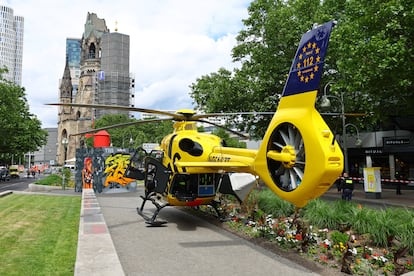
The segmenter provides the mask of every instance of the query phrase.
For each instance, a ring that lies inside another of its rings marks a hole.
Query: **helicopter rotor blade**
[[[211,113],[201,114],[197,114],[191,117],[191,118],[195,120],[212,117],[219,117],[224,116],[222,117],[229,116],[248,115],[273,115],[276,113],[274,112],[231,112],[227,113]]]
[[[60,106],[77,107],[86,108],[107,109],[127,111],[134,112],[140,112],[145,113],[162,115],[172,117],[169,119],[178,120],[176,121],[184,120],[182,121],[191,120],[195,120],[212,117],[230,116],[247,115],[273,115],[275,112],[240,112],[218,113],[197,114],[188,110],[180,110],[176,113],[165,111],[143,108],[133,107],[114,105],[90,104],[66,103],[50,103],[45,105],[56,106]]]
[[[158,110],[142,108],[123,106],[113,105],[91,104],[87,104],[67,103],[50,103],[45,105],[58,106],[78,107],[85,108],[107,109],[135,112],[140,112],[154,114],[162,115],[171,117],[177,120],[184,120],[186,117],[180,114],[177,114],[170,112]]]
[[[125,127],[136,125],[144,124],[148,123],[152,123],[164,121],[169,121],[172,119],[170,118],[159,118],[161,119],[156,119],[140,120],[132,122],[116,124],[114,125],[104,127],[93,129],[91,129],[87,131],[80,132],[75,134],[71,134],[70,136],[75,136],[93,133],[103,130]]]

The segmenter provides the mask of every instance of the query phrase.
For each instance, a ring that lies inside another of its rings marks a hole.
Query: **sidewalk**
[[[414,190],[410,189],[402,189],[402,195],[397,195],[395,189],[382,189],[380,194],[380,198],[375,198],[374,194],[370,193],[366,193],[364,190],[363,184],[356,184],[355,187],[352,199],[352,201],[365,205],[373,206],[378,207],[383,207],[383,208],[392,206],[397,207],[403,207],[414,208]],[[328,200],[337,200],[341,199],[341,192],[338,192],[334,184],[321,198]]]
[[[102,213],[101,208],[92,189],[84,189],[82,193],[76,192],[71,188],[64,190],[60,188],[46,191],[33,191],[29,193],[35,194],[65,195],[70,196],[82,196],[81,216],[80,220],[77,257],[74,274],[78,276],[89,275],[125,275],[121,264],[117,254],[116,244],[114,244]],[[362,184],[357,184],[351,201],[377,208],[398,207],[407,208],[414,208],[414,190],[410,190],[402,189],[402,195],[397,195],[395,189],[383,189],[378,198],[373,198],[373,195],[365,193]],[[333,186],[320,198],[326,200],[341,200],[341,193],[337,191],[337,187]],[[28,193],[29,192],[17,192],[15,193]],[[90,256],[96,256],[92,259]],[[414,275],[410,273],[408,275]]]

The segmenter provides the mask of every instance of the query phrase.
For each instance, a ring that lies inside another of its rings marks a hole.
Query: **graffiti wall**
[[[76,158],[75,191],[81,192],[83,188],[93,188],[97,192],[117,192],[136,191],[136,180],[134,179],[125,177],[124,174],[130,162],[130,159],[134,152],[133,150],[109,147],[104,148],[82,148],[76,150]]]

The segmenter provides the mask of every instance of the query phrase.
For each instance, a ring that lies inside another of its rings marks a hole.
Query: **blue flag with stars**
[[[309,31],[302,36],[300,43],[291,67],[288,78],[282,96],[287,96],[315,90],[319,88],[320,79],[322,74],[323,64],[329,41],[331,30],[334,24],[333,20]]]

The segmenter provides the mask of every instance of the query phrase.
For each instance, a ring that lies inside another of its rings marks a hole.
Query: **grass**
[[[77,248],[81,201],[81,197],[63,196],[25,195],[19,195],[14,194],[0,198],[0,264],[0,275],[73,275]]]

